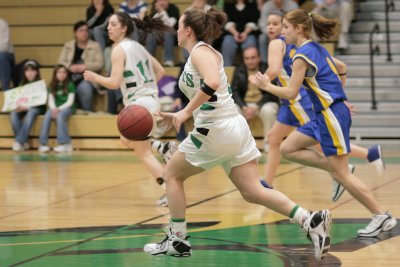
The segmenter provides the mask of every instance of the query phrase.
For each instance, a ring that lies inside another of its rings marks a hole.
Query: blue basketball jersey
[[[293,63],[296,59],[300,58],[304,60],[308,63],[309,67],[306,72],[306,76],[303,83],[306,88],[314,107],[315,111],[319,112],[329,107],[333,103],[338,100],[347,100],[347,98],[344,91],[336,68],[331,57],[326,49],[319,44],[310,40],[306,40],[297,50],[293,58]]]
[[[283,59],[283,64],[281,72],[275,80],[275,82],[279,85],[283,87],[287,87],[289,83],[291,75],[292,75],[292,59],[296,52],[296,46],[292,44],[286,44],[286,43],[283,36],[279,37],[279,39],[281,39],[286,47],[285,52]],[[282,104],[285,105],[289,105],[299,101],[307,94],[306,90],[302,87],[301,87],[298,95],[295,100],[281,99]]]

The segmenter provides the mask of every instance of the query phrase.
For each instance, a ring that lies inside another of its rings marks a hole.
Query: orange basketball
[[[118,129],[122,136],[130,140],[136,141],[143,140],[147,139],[148,136],[152,130],[153,126],[153,120],[152,116],[149,111],[145,108],[141,106],[137,105],[131,105],[124,108],[119,114],[117,119],[117,123]]]

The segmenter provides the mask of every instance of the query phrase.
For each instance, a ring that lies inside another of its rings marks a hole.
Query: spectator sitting
[[[169,3],[169,0],[154,0],[152,5],[152,9],[151,14],[156,17],[160,17],[166,22],[164,23],[168,25],[176,30],[177,30],[178,22],[180,15],[179,10],[175,4]],[[165,32],[163,35],[163,45],[164,51],[163,60],[163,65],[170,67],[174,66],[174,49],[176,38],[176,33],[170,32]],[[153,34],[148,34],[147,38],[146,47],[149,52],[154,56],[155,54],[157,43],[157,37]]]
[[[103,50],[106,46],[107,42],[110,42],[108,36],[106,28],[108,24],[108,17],[114,13],[114,9],[109,2],[109,0],[92,0],[91,5],[87,8],[86,13],[86,20],[89,27],[90,37],[100,44]]]
[[[224,10],[228,18],[228,22],[226,23],[224,28],[226,32],[223,38],[221,51],[224,61],[224,66],[231,66],[233,65],[237,49],[240,46],[242,50],[252,46],[257,47],[257,36],[256,38],[257,23],[259,16],[259,12],[256,3],[249,2],[246,0],[237,0],[232,3],[225,3]]]
[[[253,74],[257,73],[257,71],[264,73],[268,67],[266,63],[261,62],[258,51],[256,47],[248,47],[243,52],[243,59],[244,63],[235,68],[231,85],[233,94],[233,98],[236,104],[240,107],[240,111],[247,120],[251,120],[258,116],[262,121],[263,125],[264,145],[264,151],[268,151],[268,146],[267,133],[272,127],[276,119],[276,115],[279,108],[279,99],[275,96],[258,88],[248,81],[248,77]]]
[[[69,118],[73,113],[75,109],[75,105],[74,101],[75,95],[75,86],[71,79],[67,68],[62,65],[57,65],[54,69],[52,79],[49,85],[48,107],[49,107],[45,115],[41,128],[39,140],[40,144],[38,151],[44,153],[50,151],[48,144],[48,138],[51,121],[55,119],[57,128],[57,140],[58,146],[54,147],[54,151],[59,153],[66,152],[72,152],[71,139],[69,135],[67,122]]]
[[[12,71],[14,67],[15,61],[13,47],[10,38],[9,28],[8,23],[4,20],[0,18],[0,67],[1,65],[0,72],[0,80],[1,86],[3,91],[10,89],[10,83],[12,76]]]
[[[143,19],[148,10],[148,5],[145,1],[139,0],[126,0],[120,4],[119,7],[119,11],[122,12],[127,13],[131,18],[135,18],[136,17],[142,19]],[[132,34],[132,35],[128,37],[143,44],[146,40],[141,40],[141,30],[137,28],[135,24],[134,25],[134,30]]]
[[[137,17],[141,19],[144,17],[148,9],[148,5],[145,1],[139,0],[124,0],[119,6],[119,11],[127,13],[131,18]]]
[[[313,11],[326,18],[338,18],[340,22],[340,31],[337,48],[342,51],[348,49],[348,35],[350,27],[351,22],[353,18],[353,4],[352,0],[313,0],[316,5]]]
[[[93,111],[93,106],[94,90],[99,86],[84,80],[82,75],[85,70],[90,70],[96,72],[101,72],[103,65],[103,54],[100,45],[96,42],[89,39],[88,24],[82,20],[74,24],[74,31],[75,39],[65,43],[59,58],[58,64],[66,66],[71,73],[71,77],[76,87],[76,91],[79,107],[85,111]]]
[[[298,4],[292,0],[269,0],[263,4],[261,8],[261,13],[259,22],[259,26],[261,33],[259,37],[259,49],[261,60],[262,62],[267,63],[268,61],[268,44],[269,42],[268,37],[268,33],[267,24],[268,16],[274,11],[283,10],[286,12],[299,8]]]
[[[197,8],[205,10],[203,11],[208,11],[211,7],[212,6],[207,3],[207,0],[192,0],[190,6],[189,5],[188,9],[193,8]]]
[[[28,141],[30,132],[35,120],[39,114],[43,114],[45,111],[45,105],[34,107],[27,107],[22,104],[17,107],[17,109],[11,112],[10,117],[13,130],[15,137],[15,141],[12,146],[12,151],[20,152],[25,150],[29,150],[29,145]],[[24,65],[23,73],[23,77],[22,81],[20,85],[25,85],[29,83],[41,80],[40,69],[39,64],[33,60],[28,60]]]

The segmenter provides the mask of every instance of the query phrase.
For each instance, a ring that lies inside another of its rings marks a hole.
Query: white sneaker
[[[187,238],[183,239],[173,234],[169,227],[167,227],[166,238],[159,243],[149,243],[144,246],[144,251],[149,254],[155,256],[167,256],[182,257],[186,257],[191,256],[191,245]]]
[[[379,145],[374,145],[368,149],[368,155],[367,157],[370,164],[374,166],[377,172],[377,173],[380,178],[383,177],[385,169],[385,166],[381,149],[381,146]]]
[[[173,61],[169,60],[165,61],[164,60],[163,65],[166,67],[174,67],[174,65],[175,65]]]
[[[302,226],[303,231],[307,232],[307,237],[313,242],[314,246],[314,256],[318,261],[323,259],[328,253],[330,246],[330,230],[332,222],[331,215],[329,210],[322,210],[320,211],[312,212],[310,216],[306,219]]]
[[[40,145],[38,149],[39,152],[41,153],[45,153],[50,151],[50,147],[46,145]]]
[[[29,143],[24,143],[23,146],[24,151],[25,150],[29,150],[30,148]]]
[[[64,145],[59,145],[53,148],[54,151],[58,153],[65,153],[72,152],[73,150],[72,145],[70,144],[62,144]]]
[[[373,215],[371,222],[363,229],[358,230],[357,234],[361,237],[374,237],[378,235],[382,232],[388,231],[395,227],[397,224],[397,220],[393,217],[392,216],[390,212],[386,211],[385,214],[379,215],[381,214],[377,214]]]
[[[24,146],[21,144],[17,142],[14,142],[12,146],[12,150],[16,152],[20,152],[24,151]]]
[[[174,141],[162,142],[158,140],[156,140],[152,142],[152,150],[158,152],[163,158],[165,163],[167,163],[171,158],[173,154],[178,148],[178,144]]]
[[[333,176],[332,189],[332,201],[335,202],[341,197],[345,190],[345,189],[340,183],[339,184]],[[354,173],[355,169],[355,166],[350,164],[348,166],[350,172],[353,173]]]
[[[156,204],[157,206],[166,207],[168,206],[168,202],[167,195],[165,194],[161,196],[156,202]]]

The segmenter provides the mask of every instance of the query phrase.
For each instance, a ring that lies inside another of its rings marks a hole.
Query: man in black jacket
[[[240,107],[240,111],[247,120],[251,120],[258,116],[263,121],[264,145],[264,151],[268,152],[268,143],[267,134],[275,121],[277,112],[279,107],[279,99],[275,96],[258,88],[249,82],[248,79],[249,75],[255,74],[258,70],[263,73],[267,70],[267,64],[261,62],[257,47],[250,47],[243,50],[243,59],[244,63],[235,68],[231,85],[233,92],[233,98],[236,104]]]

